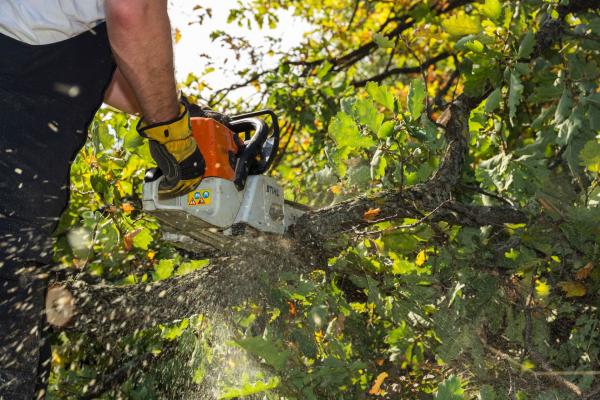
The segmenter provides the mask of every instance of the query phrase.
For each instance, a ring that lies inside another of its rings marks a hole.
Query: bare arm
[[[119,68],[117,68],[114,74],[111,82],[105,94],[104,102],[109,105],[129,114],[139,115],[142,111],[134,92],[129,84],[121,72]]]
[[[106,97],[107,103],[127,112],[140,111],[149,123],[163,122],[176,117],[178,113],[178,99],[174,73],[172,40],[170,23],[167,12],[167,0],[105,0],[107,28],[111,45],[118,67]]]

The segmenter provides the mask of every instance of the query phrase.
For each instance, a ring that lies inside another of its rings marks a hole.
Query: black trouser
[[[0,367],[0,400],[27,400],[44,398],[48,377],[50,372],[51,356],[49,338],[49,327],[46,321],[44,310],[45,297],[47,286],[47,279],[44,269],[37,266],[25,265],[16,267],[14,273],[0,272]]]
[[[46,288],[43,269],[30,266],[50,264],[52,244],[51,234],[68,202],[70,164],[87,139],[87,129],[100,105],[115,68],[105,24],[100,24],[94,30],[64,41],[46,45],[32,46],[0,34],[0,400],[32,400],[37,385],[44,390],[49,368],[48,342],[44,340],[48,330],[42,315]]]

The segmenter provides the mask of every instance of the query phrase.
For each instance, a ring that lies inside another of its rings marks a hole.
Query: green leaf
[[[343,178],[346,174],[348,169],[348,165],[346,163],[347,159],[351,152],[351,148],[347,147],[342,148],[336,148],[331,152],[329,156],[331,161],[335,167],[335,171],[338,177]]]
[[[416,121],[420,116],[425,107],[424,101],[426,95],[425,90],[425,86],[424,82],[420,79],[414,79],[410,85],[407,102],[409,111],[411,115],[412,120]]]
[[[320,79],[322,79],[326,77],[333,67],[333,66],[334,65],[327,61],[325,61],[323,65],[319,68],[318,73],[315,75]]]
[[[381,48],[387,49],[388,48],[392,48],[396,47],[394,41],[378,33],[374,33],[372,37],[373,41]]]
[[[354,97],[345,97],[340,100],[340,104],[341,110],[342,112],[351,116],[354,116],[354,104],[356,103],[357,99]]]
[[[495,111],[499,106],[501,99],[501,89],[500,87],[496,89],[488,96],[486,100],[485,107],[485,112],[487,113],[491,113]]]
[[[486,0],[483,6],[481,6],[480,10],[482,14],[491,19],[494,20],[498,19],[502,13],[502,6],[499,0]]]
[[[567,87],[565,87],[555,112],[555,123],[559,124],[566,120],[572,112],[573,102],[570,89]]]
[[[373,133],[378,133],[384,118],[384,115],[378,112],[372,100],[370,99],[360,99],[354,104],[354,108],[357,116],[360,123],[367,126]]]
[[[159,263],[155,266],[155,270],[153,273],[153,279],[156,281],[166,279],[172,276],[174,270],[175,260],[169,259],[164,259],[159,261]]]
[[[497,400],[497,396],[495,391],[493,387],[489,385],[483,385],[480,389],[480,391],[478,395],[477,400]]]
[[[123,139],[123,147],[126,149],[130,151],[140,146],[144,143],[144,139],[139,135],[135,129],[130,129],[125,132]]]
[[[600,142],[594,139],[587,142],[581,151],[579,155],[581,161],[581,165],[585,167],[589,170],[593,172],[600,173]]]
[[[466,42],[464,47],[469,50],[473,51],[475,53],[481,53],[484,49],[484,45],[478,40],[473,40]]]
[[[338,112],[331,122],[328,129],[329,134],[340,148],[361,149],[367,149],[375,145],[374,140],[370,137],[362,134],[359,129],[358,126],[352,117],[342,112]]]
[[[281,349],[279,344],[273,341],[269,341],[261,337],[250,337],[234,341],[235,343],[247,351],[256,356],[263,358],[268,365],[272,366],[277,371],[281,371],[285,368],[287,361],[291,354],[289,351]]]
[[[102,249],[105,254],[110,254],[118,244],[120,239],[120,234],[118,230],[113,221],[109,219],[106,223],[103,224],[100,233],[98,241],[102,244],[103,249]]]
[[[173,340],[181,336],[186,329],[189,325],[189,319],[182,319],[181,323],[170,326],[161,326],[161,337],[168,340]]]
[[[387,161],[382,152],[379,148],[375,153],[370,163],[370,175],[372,180],[380,179],[384,177],[387,165]]]
[[[391,94],[386,86],[380,86],[374,82],[369,82],[366,87],[367,91],[374,101],[382,105],[392,112],[394,111],[394,96]]]
[[[510,81],[508,102],[509,110],[509,117],[512,125],[514,125],[514,119],[516,116],[517,108],[521,102],[523,93],[524,87],[517,73],[513,71],[510,76]]]
[[[464,391],[461,386],[461,382],[459,378],[453,375],[452,375],[441,383],[437,388],[437,392],[434,398],[437,400],[462,400],[463,398]]]
[[[258,381],[254,383],[246,382],[243,383],[242,387],[238,388],[228,388],[223,394],[219,396],[219,399],[235,399],[263,392],[277,388],[279,385],[280,381],[278,377],[270,378],[268,382]]]
[[[517,58],[522,59],[526,59],[530,57],[533,51],[535,44],[535,35],[530,31],[526,33],[526,34],[520,44],[518,52]]]
[[[463,37],[456,41],[454,45],[454,47],[458,50],[464,51],[468,49],[466,47],[468,43],[472,42],[478,38],[478,35],[474,35],[472,34]]]
[[[596,106],[596,107],[600,107],[600,93],[593,93],[581,99],[582,104],[592,104]]]
[[[147,250],[149,245],[152,241],[153,239],[150,230],[143,228],[140,232],[135,235],[132,242],[133,246],[140,249]]]
[[[104,149],[104,150],[108,150],[111,149],[114,142],[114,136],[109,132],[107,124],[102,124],[100,125],[99,125],[97,130],[98,138],[100,143]]]
[[[482,31],[481,23],[479,17],[475,16],[471,16],[464,14],[458,14],[453,16],[442,22],[442,25],[447,32],[452,36],[456,37],[460,37],[471,34],[476,34]]]
[[[386,139],[386,138],[391,136],[394,132],[394,127],[395,129],[396,122],[392,120],[383,123],[377,133],[378,138],[382,139]]]
[[[194,271],[205,267],[210,264],[210,260],[206,259],[202,260],[194,260],[187,262],[181,264],[177,270],[175,274],[176,276],[180,275],[184,275]]]

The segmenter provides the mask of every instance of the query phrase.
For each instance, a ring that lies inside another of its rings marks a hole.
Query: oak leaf
[[[381,386],[387,377],[389,376],[387,372],[383,372],[378,375],[369,391],[369,394],[376,395],[380,394],[381,392]]]

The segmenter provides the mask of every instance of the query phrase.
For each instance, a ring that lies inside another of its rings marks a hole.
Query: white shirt
[[[104,0],[0,0],[0,33],[29,44],[37,45],[53,43],[71,38],[92,28],[105,18],[104,5]]]

